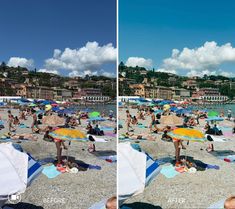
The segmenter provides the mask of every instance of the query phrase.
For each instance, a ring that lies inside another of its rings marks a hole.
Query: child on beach
[[[230,197],[225,200],[224,207],[226,209],[235,209],[235,196],[232,196]]]

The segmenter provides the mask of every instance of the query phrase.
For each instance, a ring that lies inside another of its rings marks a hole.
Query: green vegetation
[[[146,70],[145,68],[136,66],[136,67],[126,67],[122,61],[119,65],[119,78],[131,79],[132,83],[143,83],[144,79],[147,78],[148,82],[154,86],[156,85],[161,86],[183,88],[183,82],[189,79],[188,77],[162,72],[155,71],[154,69],[150,70]],[[227,96],[232,100],[235,96],[235,78],[230,78],[220,75],[205,75],[201,78],[199,77],[195,78],[195,79],[199,88],[218,88],[221,94]],[[133,91],[129,87],[129,83],[125,81],[121,81],[123,82],[119,82],[119,89],[120,95],[132,95]],[[146,71],[146,73],[143,72]],[[191,90],[193,89],[188,89]]]
[[[63,88],[67,88],[65,84],[67,82],[74,79],[67,77],[63,77],[58,75],[47,73],[39,72],[38,73],[36,68],[32,71],[30,71],[26,68],[20,67],[11,67],[7,66],[5,62],[2,62],[0,66],[0,78],[5,78],[12,83],[20,84],[25,83],[29,83],[34,86],[43,86]],[[103,95],[108,96],[115,98],[116,96],[116,84],[112,85],[109,84],[111,83],[115,83],[117,79],[103,76],[90,76],[86,75],[85,78],[79,78],[77,87],[82,88],[100,88],[102,91]],[[0,91],[2,95],[15,95],[15,91],[9,86],[11,85],[5,85],[7,86],[0,85]],[[98,81],[107,81],[103,84],[99,84]]]

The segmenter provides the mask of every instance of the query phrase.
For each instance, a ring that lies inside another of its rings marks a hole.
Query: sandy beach
[[[73,208],[82,209],[86,209],[95,203],[105,199],[107,199],[116,194],[116,163],[110,163],[104,160],[98,158],[95,154],[100,156],[105,155],[116,155],[116,137],[104,136],[108,141],[107,143],[96,143],[96,153],[92,154],[87,151],[88,146],[86,142],[73,142],[69,148],[69,155],[80,161],[90,165],[96,165],[101,166],[101,170],[93,169],[89,169],[85,171],[80,171],[76,174],[68,173],[64,173],[52,179],[47,178],[44,174],[41,174],[31,185],[22,196],[22,201],[20,202],[31,204],[40,208],[49,209],[69,209]],[[25,152],[29,153],[36,159],[40,161],[47,159],[55,159],[56,155],[56,148],[54,142],[47,142],[43,140],[43,134],[35,134],[39,137],[37,141],[26,141],[20,143]],[[8,132],[7,119],[7,109],[3,110],[1,109],[0,114],[4,122],[5,128],[0,131],[0,136]],[[23,128],[17,127],[16,133],[31,133],[31,128]],[[85,132],[86,120],[82,120],[82,125],[76,128],[84,132]],[[32,117],[30,117],[22,123],[30,127],[32,122]],[[12,110],[13,116],[18,116],[19,110]],[[115,126],[114,123],[109,122],[109,126]],[[63,155],[66,155],[66,151],[63,150]],[[100,122],[104,124],[108,122]],[[51,164],[47,164],[43,166],[50,165]]]
[[[129,198],[124,202],[127,204],[131,204],[136,202],[147,203],[160,209],[179,208],[183,209],[185,208],[189,209],[198,208],[204,209],[221,200],[229,197],[234,194],[235,183],[234,179],[235,175],[235,164],[226,162],[213,156],[212,153],[207,153],[206,148],[209,142],[202,143],[196,142],[192,142],[188,145],[184,142],[186,146],[186,150],[181,150],[181,155],[185,155],[189,157],[193,157],[193,161],[198,160],[204,163],[219,166],[219,170],[213,169],[207,169],[203,171],[198,171],[194,174],[186,173],[180,173],[172,178],[167,178],[160,173],[145,189],[144,192],[136,196]],[[162,133],[152,134],[155,138],[154,142],[149,140],[141,141],[131,140],[131,143],[138,143],[143,151],[147,152],[154,160],[166,157],[168,157],[173,160],[175,150],[172,142],[166,142],[161,140]],[[219,154],[225,151],[229,151],[231,154],[235,154],[235,135],[228,137],[224,137],[231,140],[222,143],[218,142],[213,142],[215,149],[215,154]],[[127,130],[125,125],[126,115],[126,108],[119,108],[119,117],[120,123],[124,126],[119,131],[119,135],[125,134]],[[149,128],[141,128],[136,125],[134,127],[134,134],[145,134],[149,133]],[[233,127],[233,122],[223,120],[225,121],[219,122],[219,127],[225,126],[229,127]],[[140,120],[138,121],[144,125],[149,126],[150,122],[150,115],[144,120]],[[200,125],[194,127],[202,131],[206,121],[200,119]],[[130,113],[132,116],[136,115],[137,111],[138,110],[129,108]],[[161,166],[170,165],[170,163],[167,163]],[[119,144],[123,142],[123,140],[119,140]]]

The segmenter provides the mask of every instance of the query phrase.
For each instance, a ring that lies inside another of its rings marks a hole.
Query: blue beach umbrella
[[[223,121],[224,119],[220,117],[210,117],[205,120],[207,121]]]

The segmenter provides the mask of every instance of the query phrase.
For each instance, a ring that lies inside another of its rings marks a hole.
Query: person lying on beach
[[[235,196],[230,196],[232,197],[227,198],[224,203],[224,208],[227,209],[235,209]]]
[[[148,140],[153,141],[157,138],[155,137],[150,134],[139,134],[137,135],[131,134],[127,132],[124,134],[121,135],[128,139],[137,140],[145,139]]]
[[[112,196],[114,197],[109,198],[106,203],[105,208],[108,209],[117,209],[117,200],[116,196]]]
[[[37,141],[38,137],[33,135],[34,134],[26,134],[28,133],[22,134],[14,134],[8,133],[8,135],[11,139],[16,140],[28,140]]]

